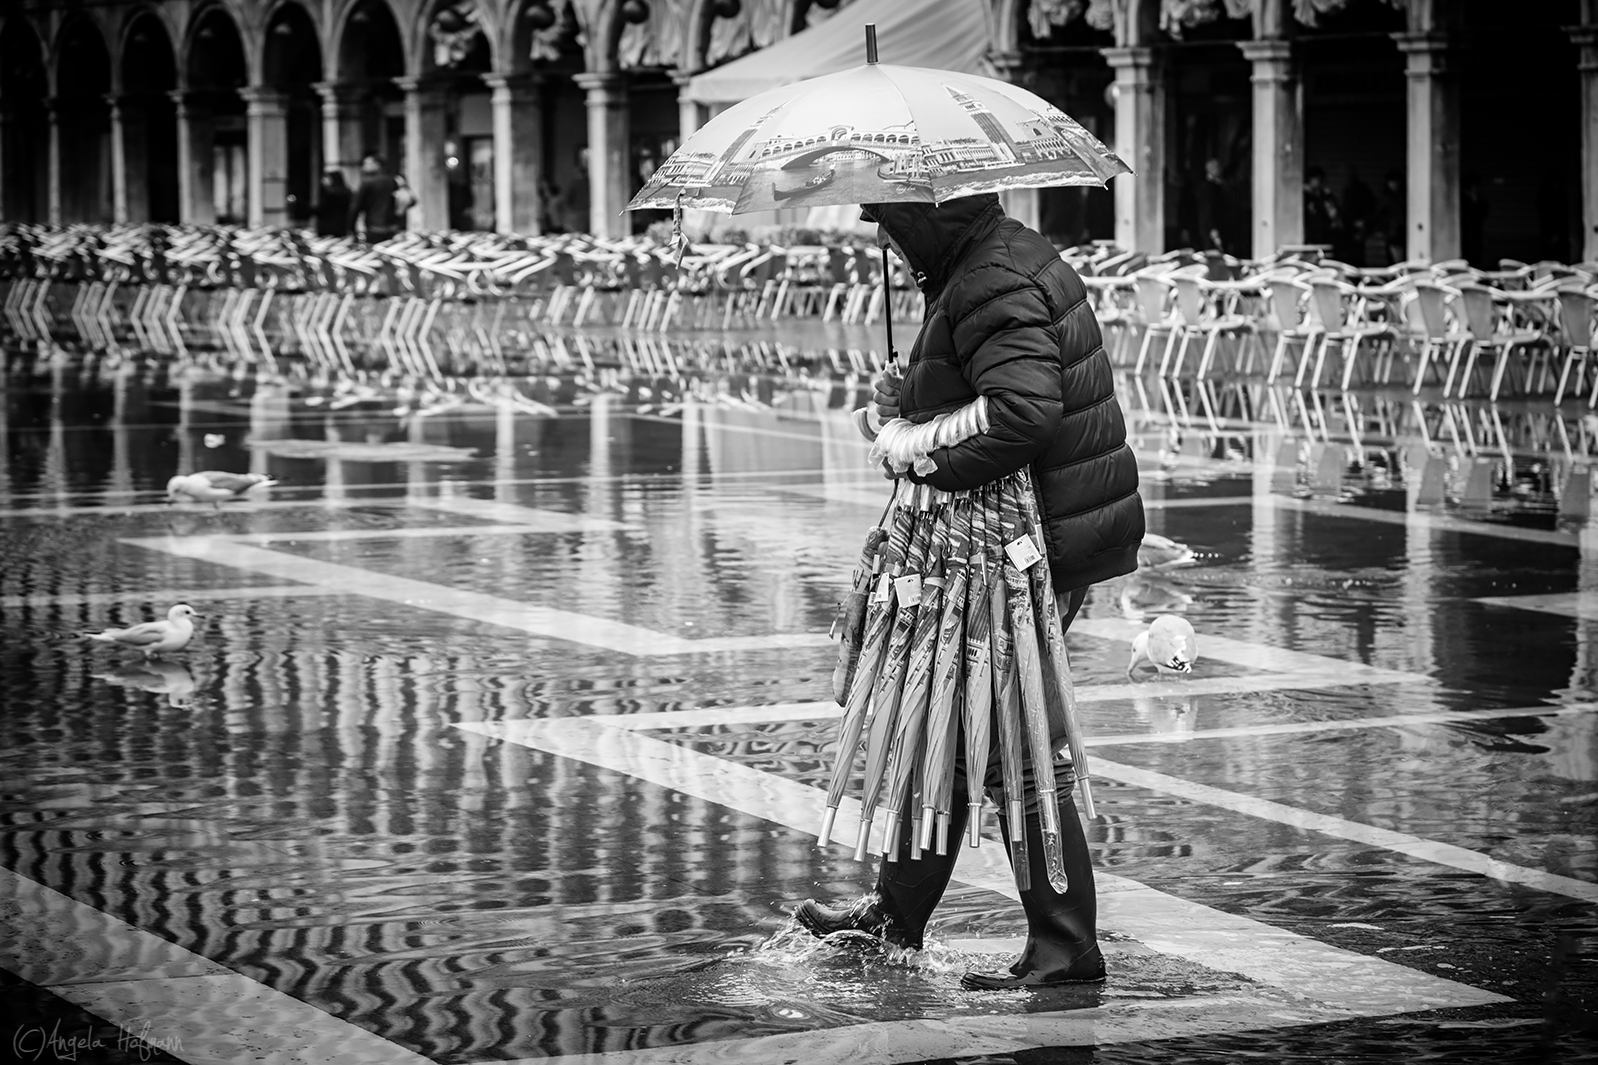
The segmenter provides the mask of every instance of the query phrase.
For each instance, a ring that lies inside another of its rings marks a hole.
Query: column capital
[[[1591,72],[1598,70],[1598,25],[1578,25],[1564,28],[1571,41],[1581,50],[1578,62],[1578,71]]]
[[[358,103],[367,90],[367,84],[360,82],[332,82],[324,81],[312,83],[311,87],[322,97],[324,103],[336,105],[352,105]]]
[[[1432,31],[1421,33],[1396,33],[1391,36],[1401,52],[1405,54],[1408,74],[1412,76],[1423,76],[1445,73],[1449,68],[1456,41],[1453,37],[1445,33]]]
[[[287,94],[267,86],[247,86],[237,90],[239,96],[246,103],[247,114],[277,114],[286,111],[288,100]]]
[[[1007,52],[995,51],[989,53],[988,59],[1003,80],[1014,82],[1016,73],[1020,70],[1024,62],[1023,56],[1018,52]]]
[[[1125,70],[1148,70],[1156,63],[1156,54],[1153,48],[1145,46],[1135,47],[1118,47],[1100,48],[1101,54],[1108,65],[1118,71]]]
[[[480,76],[483,83],[497,95],[503,92],[512,96],[525,95],[532,96],[538,94],[543,82],[543,77],[535,72],[523,71],[512,73],[490,73]]]
[[[1247,60],[1257,63],[1268,62],[1286,62],[1292,60],[1293,44],[1291,40],[1280,38],[1267,38],[1263,39],[1239,41],[1237,46]]]
[[[625,97],[626,90],[624,73],[620,71],[589,71],[573,75],[573,81],[588,93],[590,101],[603,101],[613,96]]]
[[[408,96],[435,96],[441,99],[449,83],[448,79],[425,75],[423,76],[405,76],[392,79],[392,83]]]

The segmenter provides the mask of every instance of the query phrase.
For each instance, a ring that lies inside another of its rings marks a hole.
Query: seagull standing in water
[[[183,650],[190,642],[194,633],[193,619],[201,616],[186,604],[177,604],[168,611],[166,619],[144,623],[121,629],[109,628],[98,633],[82,632],[80,636],[88,640],[141,650],[146,660],[164,653]]]
[[[1157,534],[1147,533],[1142,540],[1137,554],[1139,571],[1161,571],[1191,564],[1195,561],[1195,554],[1188,545]]]
[[[1176,615],[1164,614],[1154,619],[1148,629],[1134,637],[1131,659],[1126,670],[1129,677],[1143,662],[1153,666],[1162,674],[1178,673],[1189,674],[1197,658],[1195,630],[1187,620]]]
[[[194,474],[174,476],[167,483],[167,496],[169,504],[185,499],[197,502],[209,502],[219,511],[220,503],[243,498],[248,492],[270,488],[278,482],[262,474],[236,474],[220,471],[203,471]]]

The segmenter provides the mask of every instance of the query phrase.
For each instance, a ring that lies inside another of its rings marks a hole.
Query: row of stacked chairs
[[[405,234],[376,245],[291,231],[147,224],[106,227],[0,226],[0,271],[6,331],[23,340],[77,340],[97,350],[125,346],[163,354],[210,347],[274,367],[281,358],[298,358],[327,373],[351,374],[378,367],[429,376],[478,370],[503,372],[508,350],[526,349],[533,337],[566,327],[610,327],[636,332],[740,330],[797,317],[870,325],[887,313],[910,318],[921,311],[920,297],[898,263],[889,262],[897,283],[885,288],[881,250],[865,242],[798,246],[693,243],[679,249],[645,237],[609,240],[579,234],[526,238],[483,233]]]
[[[1497,269],[1482,270],[1463,261],[1403,262],[1384,268],[1359,268],[1324,257],[1319,247],[1290,248],[1259,262],[1185,252],[1148,256],[1101,246],[1066,253],[1084,277],[1116,363],[1166,379],[1207,382],[1217,377],[1258,377],[1269,383],[1290,379],[1298,389],[1406,388],[1414,396],[1431,387],[1440,387],[1442,398],[1548,396],[1557,404],[1573,396],[1598,407],[1598,362],[1592,347],[1598,301],[1598,262],[1578,263],[1500,261]]]

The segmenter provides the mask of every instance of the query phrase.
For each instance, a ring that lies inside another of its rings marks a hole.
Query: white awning
[[[857,66],[865,62],[864,25],[876,23],[880,62],[897,65],[925,67],[992,76],[986,57],[990,45],[982,0],[856,0],[821,23],[732,62],[693,77],[682,93],[689,100],[710,104],[738,102],[770,89]]]

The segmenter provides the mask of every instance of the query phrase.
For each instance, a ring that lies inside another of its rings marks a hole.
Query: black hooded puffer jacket
[[[1077,588],[1135,571],[1145,525],[1135,458],[1126,443],[1125,425],[1098,325],[1080,278],[1044,237],[1004,215],[996,196],[989,194],[930,204],[867,205],[862,214],[882,225],[908,263],[927,298],[928,312],[904,370],[900,414],[916,423],[965,405],[979,394],[988,396],[989,431],[931,455],[938,468],[924,479],[937,489],[970,490],[1031,464],[1041,497],[1054,587],[1061,590]]]

